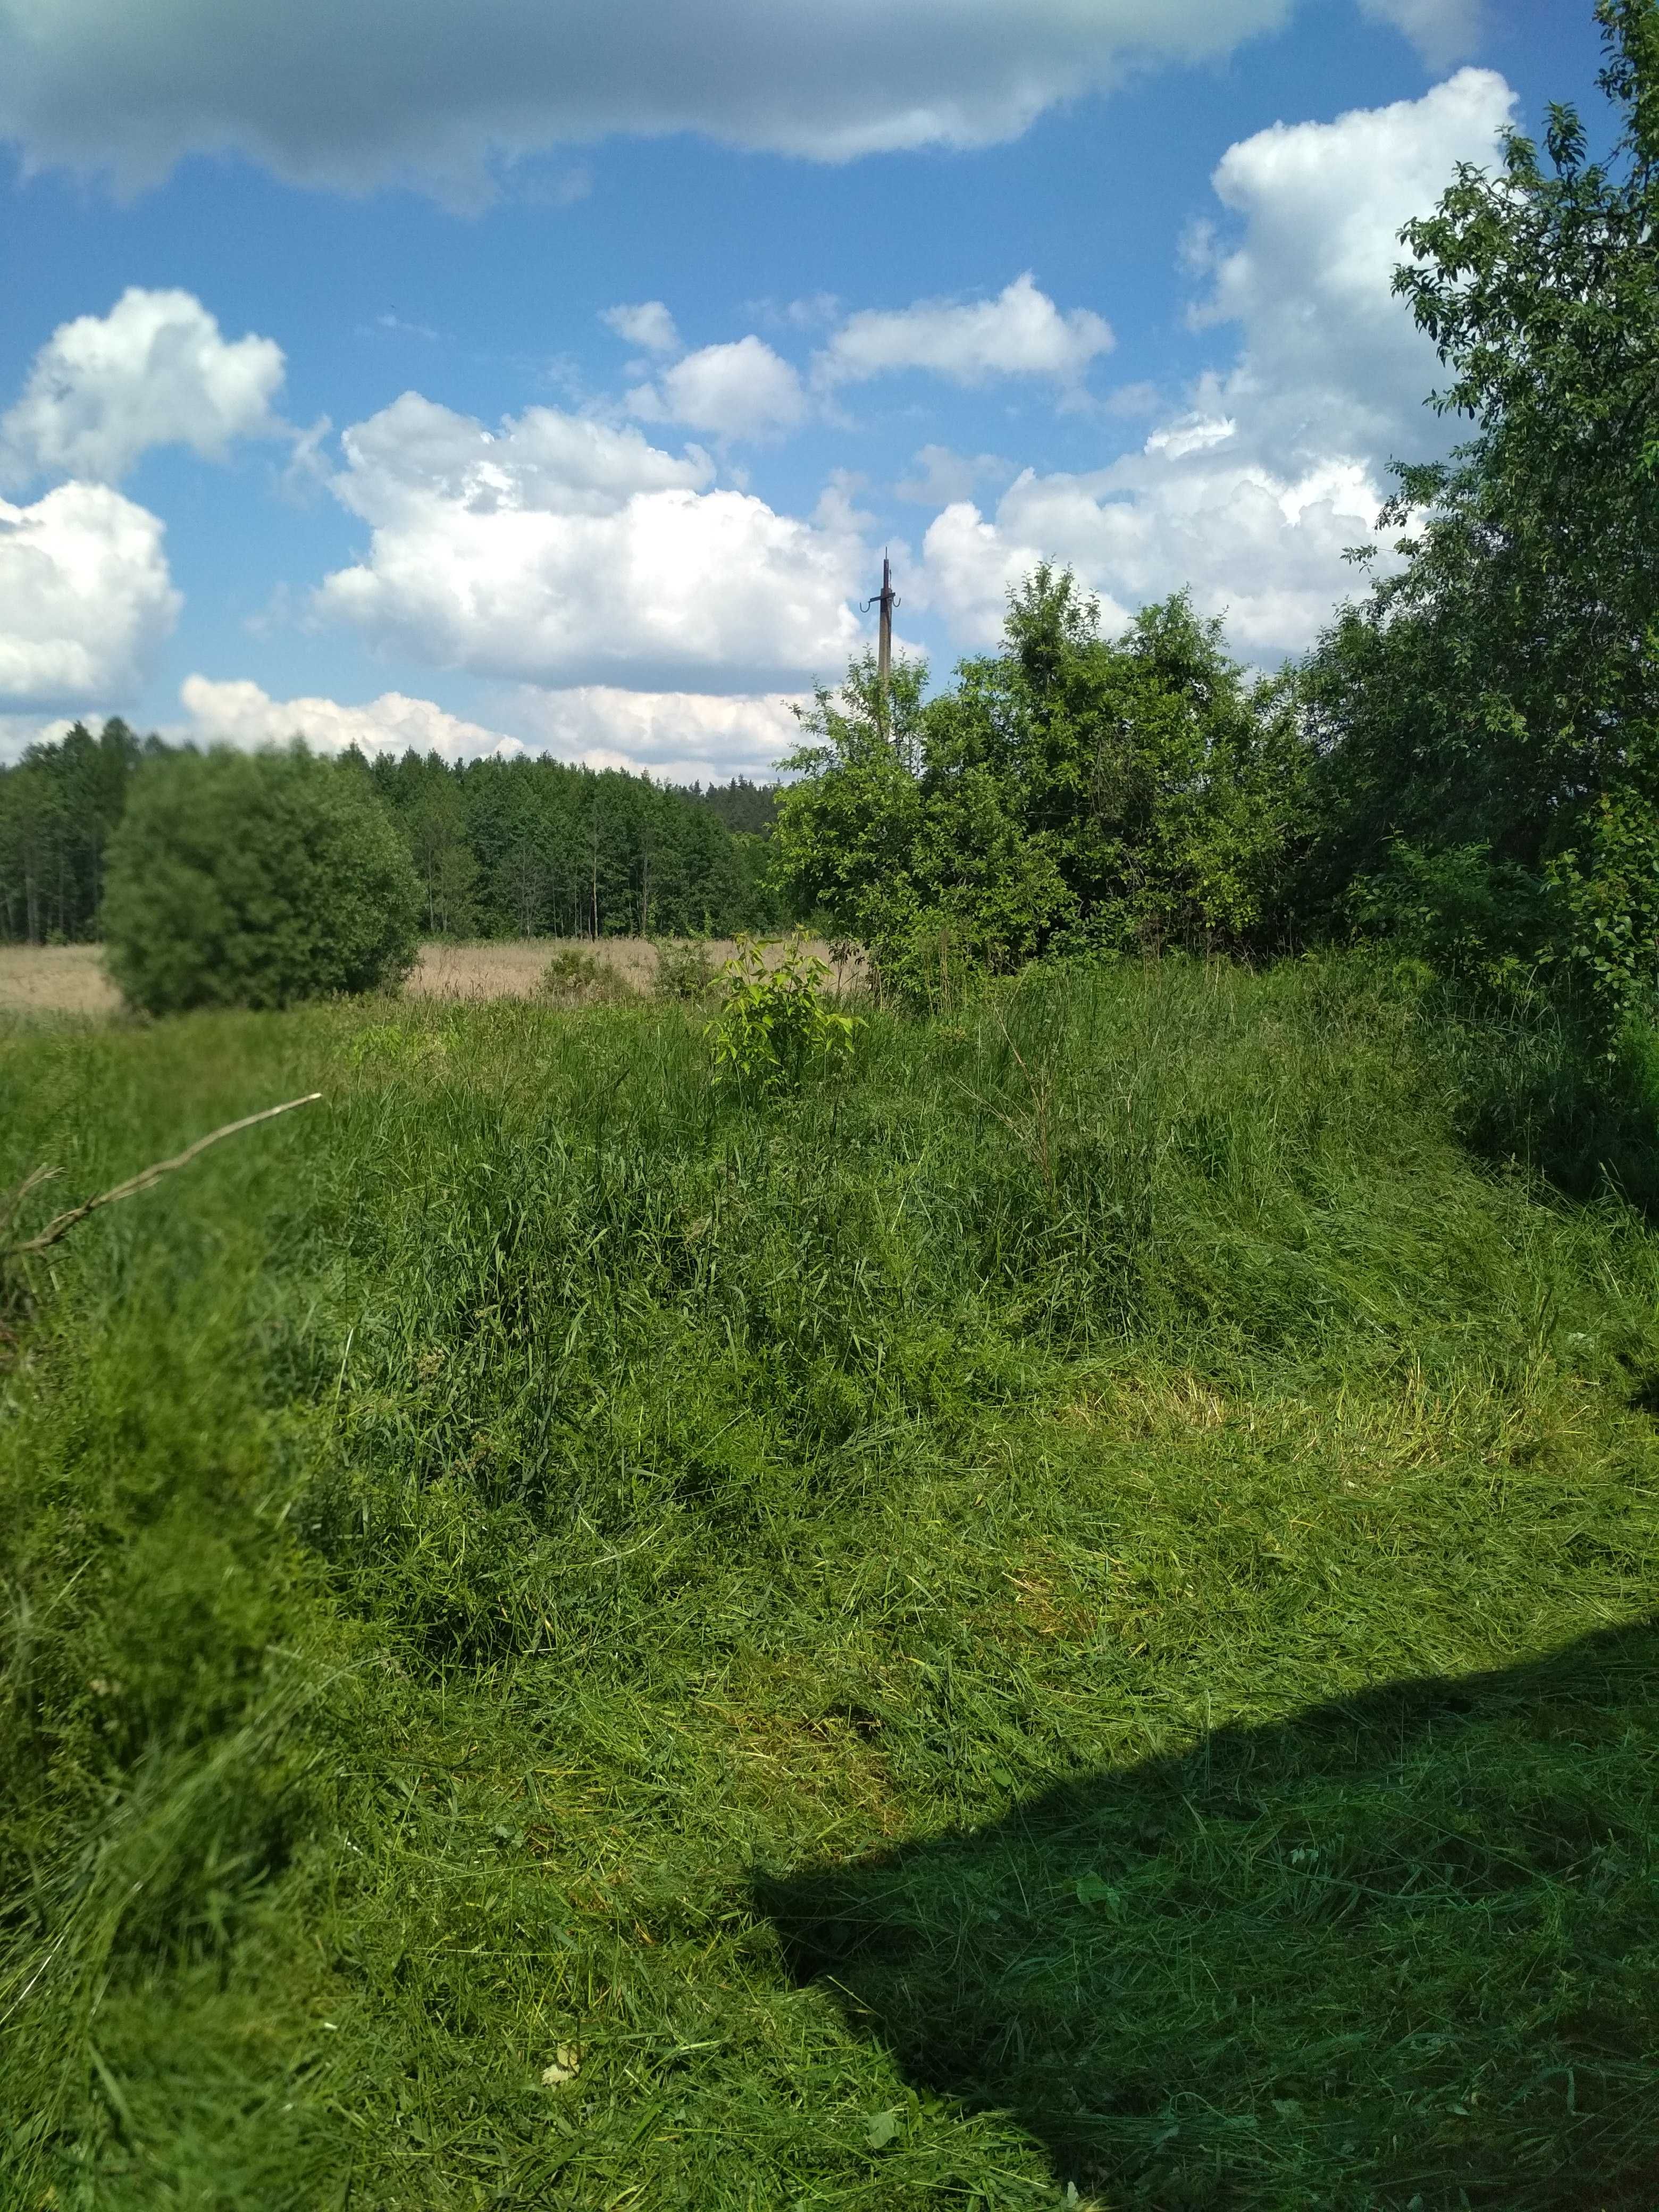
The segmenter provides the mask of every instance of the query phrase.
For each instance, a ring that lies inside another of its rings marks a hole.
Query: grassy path
[[[314,1087],[325,1103],[218,1148],[176,1181],[78,1231],[0,1366],[0,1512],[7,1607],[0,1805],[0,2196],[27,2207],[726,2208],[1647,2208],[1658,2200],[1659,1925],[1653,1916],[1659,1243],[1629,1208],[1559,1201],[1460,1143],[1467,1085],[1410,1001],[1350,970],[1309,966],[1261,977],[1176,968],[1028,988],[1001,1021],[866,1025],[847,1081],[762,1113],[719,1099],[696,1022],[647,1007],[565,1017],[521,1003],[335,1011],[0,1037],[0,1184],[49,1159],[64,1205],[241,1112]]]

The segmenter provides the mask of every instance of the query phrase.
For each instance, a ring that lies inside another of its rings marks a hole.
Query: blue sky
[[[682,776],[764,772],[788,741],[787,699],[842,672],[889,544],[899,571],[901,638],[940,671],[994,640],[1006,589],[1040,556],[1073,562],[1112,621],[1185,582],[1255,665],[1303,650],[1350,580],[1340,552],[1366,535],[1392,457],[1431,451],[1447,433],[1419,404],[1435,365],[1388,292],[1395,233],[1510,120],[1535,131],[1547,99],[1577,99],[1599,121],[1589,0],[292,0],[279,12],[250,0],[0,0],[0,752],[80,714],[250,744],[283,737],[474,752],[507,743]]]

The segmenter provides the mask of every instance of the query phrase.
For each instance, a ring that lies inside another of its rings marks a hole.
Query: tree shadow
[[[853,2025],[885,2042],[916,2087],[1012,2116],[1048,2148],[1060,2179],[1121,2208],[1575,2208],[1650,2212],[1659,2204],[1659,1622],[1589,1636],[1545,1660],[1464,1680],[1411,1680],[1312,1708],[1284,1723],[1216,1729],[1187,1753],[1065,1781],[990,1825],[758,1884],[794,1974],[831,1990]]]

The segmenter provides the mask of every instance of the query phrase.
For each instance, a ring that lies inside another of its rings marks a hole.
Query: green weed
[[[830,971],[829,963],[810,950],[803,933],[798,932],[775,963],[769,963],[763,945],[744,937],[719,975],[723,1001],[708,1031],[713,1046],[714,1080],[754,1097],[794,1093],[809,1076],[823,1074],[844,1064],[851,1050],[857,1019],[826,1004],[823,986]]]
[[[716,971],[706,941],[698,939],[664,939],[658,943],[654,988],[659,997],[675,1001],[700,1003],[709,997],[715,988]]]

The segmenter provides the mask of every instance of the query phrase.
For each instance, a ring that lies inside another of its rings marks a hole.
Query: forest
[[[770,815],[769,793],[744,779],[685,790],[617,770],[592,771],[541,757],[447,764],[436,754],[366,757],[354,747],[338,757],[338,773],[366,781],[404,834],[422,884],[427,933],[455,937],[732,934],[778,920],[775,900],[765,885],[763,834]],[[143,765],[178,750],[112,717],[96,734],[78,724],[60,740],[32,745],[15,765],[0,769],[0,941],[66,944],[100,938],[106,851],[124,815],[131,781]]]

